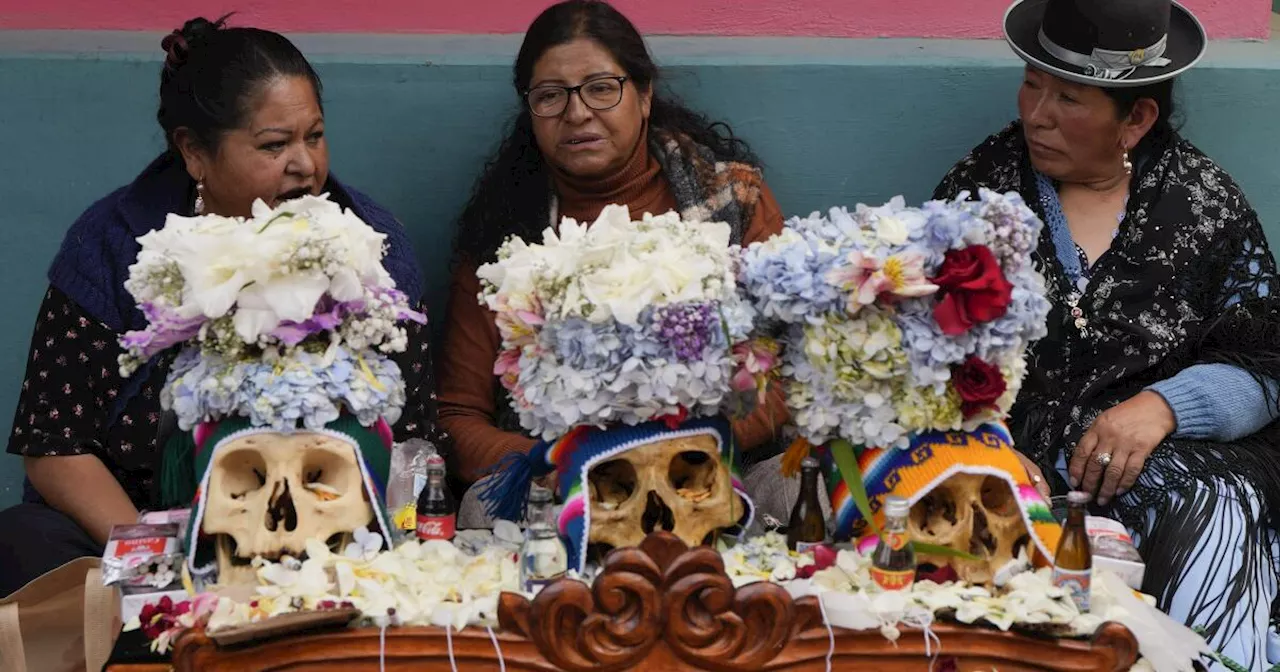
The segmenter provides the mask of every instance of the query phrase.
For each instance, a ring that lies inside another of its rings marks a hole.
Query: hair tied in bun
[[[185,63],[189,50],[188,44],[186,39],[182,34],[181,30],[176,30],[162,38],[161,47],[166,53],[165,66],[170,69],[175,69]]]

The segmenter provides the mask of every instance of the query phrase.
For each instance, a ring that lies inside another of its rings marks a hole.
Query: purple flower
[[[139,306],[149,324],[144,330],[127,332],[120,340],[121,346],[131,351],[139,351],[142,358],[147,359],[168,348],[196,336],[207,318],[202,315],[184,319],[175,310],[149,302],[145,302]]]
[[[292,346],[301,342],[311,335],[334,330],[341,324],[344,316],[352,314],[363,308],[363,301],[337,303],[326,294],[318,303],[314,315],[303,322],[283,321],[269,334],[285,344]]]
[[[705,349],[722,343],[720,322],[715,306],[711,304],[679,304],[660,308],[653,312],[653,329],[659,341],[668,347],[678,361],[687,362],[702,359]]]

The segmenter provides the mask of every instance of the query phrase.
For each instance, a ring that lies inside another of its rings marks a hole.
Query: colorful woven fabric
[[[1061,535],[1061,529],[1048,504],[1030,482],[1013,448],[1007,428],[1002,424],[986,424],[971,432],[935,432],[914,437],[908,449],[867,449],[855,450],[876,524],[884,526],[883,501],[887,495],[903,496],[913,505],[935,487],[956,474],[977,474],[994,476],[1005,480],[1014,493],[1026,525],[1043,559],[1051,561]],[[866,525],[828,448],[822,446],[814,449],[824,469],[835,525],[835,539],[845,540],[863,536]]]
[[[232,442],[252,435],[273,434],[274,430],[263,427],[251,427],[248,418],[238,417],[219,422],[202,423],[186,436],[194,439],[193,459],[194,471],[183,476],[194,479],[196,486],[192,512],[186,535],[187,564],[193,575],[205,576],[216,563],[212,545],[199,545],[204,535],[199,532],[207,501],[205,496],[214,456]],[[385,491],[390,468],[391,446],[391,430],[382,419],[372,427],[364,427],[352,416],[344,415],[321,430],[314,431],[349,443],[355,452],[362,471],[365,490],[375,514],[375,523],[385,538],[390,529],[385,512]]]
[[[705,435],[715,438],[722,461],[731,474],[733,489],[744,504],[744,515],[738,524],[744,528],[750,525],[754,514],[754,506],[743,487],[739,476],[738,461],[729,422],[721,416],[682,421],[674,427],[662,421],[603,429],[591,426],[578,426],[554,442],[538,442],[527,456],[509,461],[481,496],[494,517],[514,520],[523,513],[524,493],[528,492],[530,478],[556,472],[559,498],[564,504],[558,519],[559,532],[568,550],[570,567],[582,572],[585,568],[590,522],[588,474],[593,467],[642,446],[677,438]]]

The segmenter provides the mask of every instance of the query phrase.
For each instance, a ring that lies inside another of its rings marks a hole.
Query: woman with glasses
[[[630,21],[606,2],[570,0],[548,8],[530,25],[514,66],[514,85],[523,105],[511,131],[485,169],[462,216],[456,250],[450,310],[441,369],[440,419],[455,438],[453,473],[470,484],[509,453],[528,450],[535,441],[523,434],[493,371],[501,340],[491,312],[478,303],[477,267],[494,259],[497,248],[512,234],[532,240],[565,217],[591,222],[607,204],[626,204],[634,217],[677,210],[683,217],[730,223],[735,243],[746,244],[779,233],[784,219],[749,148],[720,124],[715,124],[655,90],[659,73],[642,38]],[[781,397],[775,394],[766,405],[734,427],[744,451],[767,444],[788,418]],[[483,525],[474,496],[464,499],[459,527]]]

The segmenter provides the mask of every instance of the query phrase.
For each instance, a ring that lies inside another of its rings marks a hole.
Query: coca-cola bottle
[[[421,492],[417,501],[417,536],[420,541],[439,540],[451,541],[455,535],[456,515],[455,503],[445,481],[445,466],[443,458],[437,454],[431,454],[427,461],[427,482]]]

